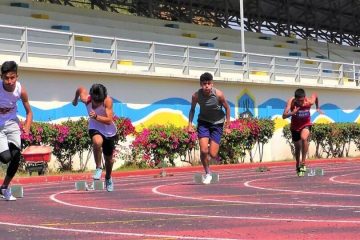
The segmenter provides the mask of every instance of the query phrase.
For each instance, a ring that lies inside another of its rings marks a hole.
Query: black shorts
[[[92,139],[94,135],[98,135],[102,136],[103,140],[102,149],[104,155],[107,156],[112,156],[115,149],[116,137],[117,139],[116,135],[112,137],[106,137],[97,130],[93,129],[89,129],[89,134],[91,138]]]
[[[303,128],[299,131],[295,131],[291,130],[292,137],[292,141],[295,142],[299,141],[301,138],[301,131],[304,129],[308,129],[310,133],[311,131],[311,127],[313,126],[307,126]]]

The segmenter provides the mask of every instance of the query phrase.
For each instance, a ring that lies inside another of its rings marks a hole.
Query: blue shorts
[[[197,131],[199,140],[201,138],[208,138],[218,144],[220,144],[220,142],[223,132],[223,123],[219,124],[213,124],[208,122],[202,121],[198,121]]]

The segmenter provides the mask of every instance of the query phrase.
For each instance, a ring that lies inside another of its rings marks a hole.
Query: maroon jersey
[[[298,103],[297,105],[294,99],[291,105],[291,111],[293,111],[294,107],[300,107],[300,108],[296,114],[291,117],[291,130],[294,131],[301,131],[304,127],[312,125],[310,111],[312,104],[308,103],[305,102],[303,106],[299,106]]]

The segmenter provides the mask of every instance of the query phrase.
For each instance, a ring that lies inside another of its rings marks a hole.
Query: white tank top
[[[90,118],[89,120],[89,124],[88,128],[97,130],[106,137],[112,137],[116,135],[117,129],[113,121],[110,125],[108,125],[100,122],[94,119]],[[103,104],[99,106],[95,109],[92,109],[92,105],[90,97],[86,105],[88,113],[92,110],[99,116],[106,116],[106,113],[104,104]]]
[[[3,85],[3,81],[1,81],[0,92],[0,126],[4,126],[6,122],[10,120],[14,120],[17,121],[17,102],[21,97],[21,84],[18,82],[16,82],[15,90],[13,92],[9,92],[4,89]]]

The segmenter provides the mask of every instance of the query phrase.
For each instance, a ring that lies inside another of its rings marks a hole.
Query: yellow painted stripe
[[[183,33],[182,36],[185,37],[191,38],[195,38],[198,36],[196,34],[192,33]]]
[[[220,52],[220,55],[226,57],[231,57],[232,55],[232,53],[230,52]]]
[[[267,72],[259,71],[251,71],[251,74],[261,76],[266,76],[269,74]]]
[[[120,60],[119,59],[118,64],[122,65],[131,66],[133,65],[133,61],[129,60]]]
[[[32,18],[43,19],[49,19],[49,15],[45,14],[32,14],[31,16]]]
[[[308,51],[306,50],[311,51],[314,49],[310,48],[301,48],[302,51]]]
[[[106,221],[94,221],[74,222],[64,222],[48,223],[40,224],[40,226],[59,226],[78,225],[89,225],[108,224],[116,224],[118,223],[127,224],[139,222],[146,222],[161,221],[178,220],[182,220],[195,219],[208,218],[205,216],[201,216],[197,217],[186,217],[166,218],[160,218],[144,219],[126,220]]]
[[[304,63],[307,64],[315,64],[315,61],[307,60],[305,60]]]
[[[136,125],[135,127],[138,132],[142,131],[143,129],[153,125],[158,125],[156,124],[164,125],[171,124],[177,127],[185,127],[189,124],[188,123],[181,114],[174,113],[168,112],[160,112],[156,114]]]
[[[90,42],[92,41],[91,37],[83,36],[75,36],[75,40],[77,41]]]
[[[274,47],[281,48],[285,48],[288,46],[284,44],[275,44]]]

